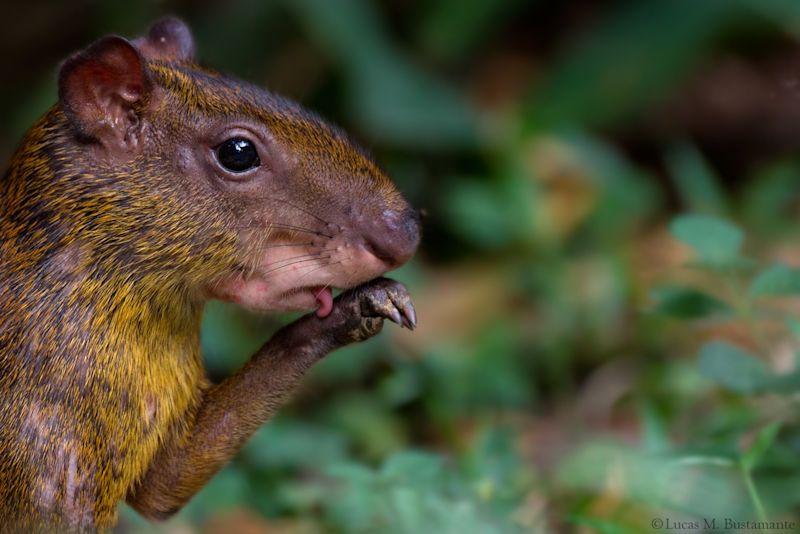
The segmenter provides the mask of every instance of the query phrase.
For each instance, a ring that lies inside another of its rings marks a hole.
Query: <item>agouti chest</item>
[[[33,507],[32,517],[62,517],[71,526],[113,524],[118,504],[144,474],[164,443],[180,439],[183,432],[191,425],[204,385],[204,374],[199,345],[199,314],[175,313],[165,308],[167,304],[129,294],[122,288],[112,293],[102,292],[109,300],[93,297],[91,308],[75,304],[83,300],[62,292],[62,298],[74,304],[60,315],[55,310],[47,310],[47,317],[60,316],[60,325],[47,328],[28,327],[27,342],[7,355],[19,375],[18,386],[9,392],[19,413],[1,433],[9,432],[8,439],[23,446],[19,462],[27,477],[0,481],[20,486],[12,492],[18,496],[27,495],[31,502],[15,506],[20,509]],[[37,354],[31,362],[27,354]],[[84,291],[92,284],[83,284]]]
[[[199,345],[199,321],[185,324],[151,322],[145,325],[122,325],[115,321],[123,331],[118,333],[112,328],[110,333],[111,345],[108,357],[117,359],[116,365],[109,362],[108,371],[105,378],[108,382],[109,395],[116,400],[108,405],[109,428],[126,452],[117,462],[124,472],[123,479],[126,484],[134,481],[144,472],[155,454],[160,443],[176,437],[191,422],[200,399],[204,383],[204,374]],[[97,358],[101,363],[105,358],[101,356]]]
[[[90,486],[104,489],[92,505],[95,521],[115,517],[118,502],[123,500],[145,473],[164,443],[179,441],[191,424],[198,406],[204,383],[203,371],[196,336],[188,335],[181,337],[154,337],[146,343],[125,341],[107,353],[109,358],[117,358],[117,365],[108,365],[103,371],[104,358],[98,358],[98,378],[90,395],[93,413],[84,414],[78,418],[96,422],[77,430],[83,434],[78,449],[86,455],[84,464],[93,470]]]

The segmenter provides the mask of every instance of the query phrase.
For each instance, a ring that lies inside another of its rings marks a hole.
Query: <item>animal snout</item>
[[[364,246],[376,257],[386,263],[389,269],[396,268],[408,261],[415,252],[420,240],[420,231],[419,216],[416,210],[408,208],[401,212],[386,209],[379,216],[363,221],[363,232]]]

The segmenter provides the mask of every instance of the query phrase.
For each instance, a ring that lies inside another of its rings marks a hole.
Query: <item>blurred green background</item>
[[[333,354],[315,368],[296,397],[174,520],[152,527],[123,506],[118,532],[365,533],[647,532],[745,528],[730,521],[800,521],[800,428],[798,421],[800,322],[800,151],[800,3],[793,0],[528,1],[518,0],[237,0],[78,2],[16,2],[3,5],[0,155],[6,162],[23,131],[55,101],[55,76],[60,59],[106,33],[139,36],[158,15],[177,14],[193,27],[200,62],[292,97],[344,127],[369,148],[425,217],[423,243],[415,260],[395,274],[411,288],[422,326],[412,334],[389,325],[378,339]],[[210,374],[217,380],[236,370],[286,317],[258,318],[213,302],[208,308],[202,337]]]

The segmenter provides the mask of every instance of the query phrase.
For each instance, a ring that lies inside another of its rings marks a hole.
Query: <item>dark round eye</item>
[[[216,147],[216,154],[219,162],[226,170],[236,173],[240,173],[259,166],[260,162],[256,148],[250,140],[239,137],[233,137],[225,141]]]

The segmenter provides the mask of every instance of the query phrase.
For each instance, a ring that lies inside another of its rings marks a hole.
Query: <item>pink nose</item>
[[[408,261],[416,251],[420,239],[419,224],[419,215],[411,207],[402,212],[387,209],[380,216],[363,222],[363,235],[365,246],[374,256],[386,263],[390,269],[396,268]]]

